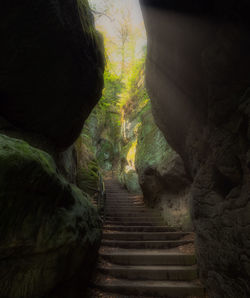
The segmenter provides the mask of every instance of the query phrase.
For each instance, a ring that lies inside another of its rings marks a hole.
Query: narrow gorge
[[[0,298],[56,298],[127,297],[250,298],[250,197],[249,128],[250,40],[249,3],[245,0],[218,1],[150,0],[75,0],[22,1],[16,0],[0,4],[0,201]]]

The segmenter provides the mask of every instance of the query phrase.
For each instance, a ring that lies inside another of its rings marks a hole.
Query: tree
[[[131,21],[131,12],[128,8],[125,10],[121,11],[121,19],[118,23],[119,25],[117,31],[118,38],[121,44],[120,51],[121,49],[121,78],[123,78],[125,71],[125,60],[126,50],[126,46],[132,34]]]
[[[111,16],[111,10],[113,9],[114,5],[113,1],[109,0],[98,0],[98,2],[95,0],[89,0],[90,7],[92,11],[92,12],[97,20],[103,17],[107,17],[110,21],[113,21],[113,19]]]

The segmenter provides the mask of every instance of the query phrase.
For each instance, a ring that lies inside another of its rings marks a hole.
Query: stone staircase
[[[106,192],[107,196],[105,208],[105,224],[104,224],[102,245],[99,252],[99,262],[94,283],[95,289],[91,297],[193,297],[204,297],[204,289],[198,280],[196,261],[193,249],[193,240],[194,236],[190,233],[181,232],[164,225],[158,212],[145,207],[141,197],[131,195],[125,190],[114,180],[108,180],[106,183]]]

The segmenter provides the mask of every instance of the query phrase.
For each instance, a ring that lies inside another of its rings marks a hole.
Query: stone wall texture
[[[155,120],[170,144],[180,155],[184,161],[185,167],[193,182],[192,186],[191,211],[193,223],[196,233],[196,246],[201,277],[213,298],[230,297],[249,297],[250,293],[250,195],[250,168],[249,164],[250,124],[250,54],[250,32],[248,16],[250,10],[248,1],[191,1],[159,1],[141,0],[148,37],[147,86],[151,98]]]
[[[77,155],[73,144],[81,132],[83,124],[93,107],[100,98],[103,84],[103,71],[104,65],[102,39],[94,27],[91,13],[86,0],[75,0],[21,1],[16,0],[9,2],[0,2],[0,33],[1,37],[0,58],[0,234],[0,298],[26,298],[53,297],[48,293],[78,276],[82,278],[78,284],[83,285],[97,254],[101,236],[101,224],[97,211],[89,201],[88,195],[76,187]],[[67,293],[62,290],[61,298]],[[73,297],[69,292],[67,296]]]

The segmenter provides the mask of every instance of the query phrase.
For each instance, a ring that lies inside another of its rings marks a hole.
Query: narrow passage
[[[94,279],[94,297],[179,297],[204,297],[204,290],[198,279],[195,254],[193,250],[189,248],[193,244],[194,235],[190,233],[181,232],[164,225],[159,212],[148,208],[144,205],[142,198],[131,194],[121,187],[117,181],[111,179],[106,181],[106,188],[105,221],[103,229],[103,234],[102,245],[99,252],[99,261],[96,275]]]

